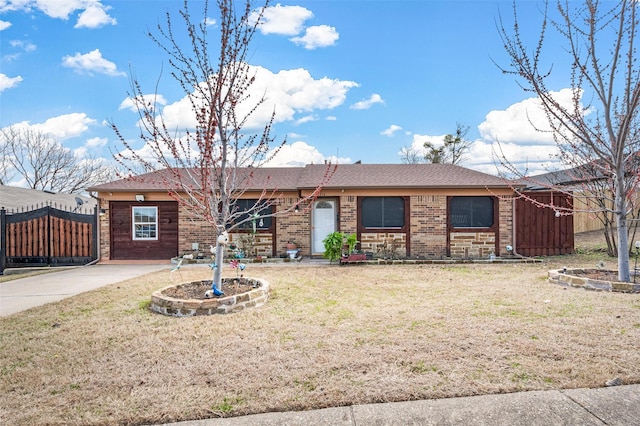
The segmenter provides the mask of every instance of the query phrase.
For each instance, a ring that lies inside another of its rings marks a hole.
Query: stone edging
[[[573,287],[582,288],[589,290],[630,293],[640,293],[640,283],[635,284],[626,282],[599,280],[586,277],[576,276],[576,274],[593,272],[597,271],[592,269],[559,269],[548,271],[548,281],[552,283]]]
[[[262,279],[250,278],[245,279],[260,282],[259,287],[248,292],[230,296],[200,300],[198,299],[176,299],[162,294],[165,290],[182,284],[168,286],[152,293],[150,309],[154,312],[169,316],[184,317],[199,315],[226,314],[237,312],[250,308],[262,306],[268,299],[270,291],[270,286],[268,282]]]

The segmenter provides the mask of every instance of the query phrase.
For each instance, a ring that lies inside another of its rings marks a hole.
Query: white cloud
[[[67,55],[62,58],[62,65],[74,69],[77,73],[84,74],[93,75],[93,73],[103,74],[111,76],[126,76],[126,73],[118,71],[115,64],[103,58],[99,49],[97,49],[85,54],[81,54],[77,52],[72,56]]]
[[[382,103],[383,104],[384,102],[379,94],[372,94],[369,99],[362,100],[350,106],[351,109],[360,110],[368,109],[372,107],[374,104]]]
[[[337,117],[333,116],[330,115],[325,118],[326,121],[337,121]]]
[[[514,168],[515,167],[520,173],[532,175],[544,173],[548,172],[551,168],[559,166],[558,162],[554,157],[557,153],[556,145],[523,145],[511,142],[496,144],[481,140],[478,140],[473,142],[467,155],[468,160],[464,165],[483,172],[496,175],[499,169],[506,173],[506,171],[500,164],[500,159],[493,155],[494,150],[502,152]]]
[[[524,146],[511,142],[501,143],[501,148],[505,156],[510,159],[513,165],[523,172],[526,171],[530,174],[545,173],[556,161],[551,157],[556,153],[555,146],[547,145],[528,145]],[[472,142],[465,156],[465,160],[461,165],[475,170],[494,175],[498,175],[499,160],[493,156],[493,150],[498,148],[497,144],[485,140],[479,139]],[[442,146],[445,135],[437,136],[414,134],[410,148],[418,155],[422,157],[427,153],[423,143],[428,142],[437,147]]]
[[[267,7],[264,11],[260,24],[258,28],[264,34],[295,35],[300,34],[303,28],[305,21],[313,17],[313,13],[309,10],[301,6],[283,6],[278,4],[275,6]],[[252,15],[252,20],[255,21],[259,15],[256,10]]]
[[[403,129],[401,128],[403,127],[393,124],[390,127],[382,131],[380,134],[386,136],[391,137],[397,132]]]
[[[34,10],[39,10],[52,18],[68,20],[70,15],[77,11],[81,11],[78,21],[75,27],[95,28],[103,25],[116,23],[115,19],[107,15],[105,12],[111,8],[103,5],[99,0],[0,0],[0,12],[15,11],[23,11],[30,13]]]
[[[11,46],[25,51],[26,52],[31,52],[36,50],[37,49],[36,45],[30,42],[19,40],[11,40],[10,43]]]
[[[87,130],[88,130],[89,126],[95,124],[96,120],[90,118],[84,113],[72,113],[50,118],[43,123],[31,124],[26,121],[15,123],[14,126],[21,128],[30,128],[55,137],[62,140],[79,136]]]
[[[86,157],[88,150],[89,149],[85,146],[83,146],[73,150],[73,153],[76,158],[82,158]]]
[[[95,137],[87,140],[85,146],[89,148],[97,148],[106,146],[108,139],[106,138]]]
[[[513,142],[523,145],[531,144],[536,145],[555,145],[552,134],[545,131],[550,129],[547,118],[541,106],[538,98],[529,98],[512,105],[504,110],[495,110],[488,113],[484,122],[480,124],[478,128],[483,139],[489,141]],[[561,104],[568,109],[572,108],[573,96],[571,89],[564,89],[550,94]]]
[[[491,145],[497,151],[501,151],[505,158],[522,173],[533,174],[544,173],[553,168],[563,167],[555,157],[558,153],[558,149],[552,135],[548,121],[538,98],[529,98],[512,105],[504,110],[496,110],[489,112],[486,116],[485,121],[478,126],[482,140],[474,142],[469,158],[476,164],[487,168],[494,159],[488,160],[491,153]],[[573,109],[573,93],[570,88],[550,93],[558,103],[569,110]]]
[[[426,154],[427,152],[426,148],[424,148],[424,144],[428,142],[436,147],[442,146],[444,143],[444,139],[445,135],[441,135],[435,136],[428,135],[414,134],[411,146],[413,149],[422,154]]]
[[[87,140],[84,146],[79,147],[74,150],[74,155],[79,158],[85,158],[89,154],[93,152],[98,148],[101,148],[107,145],[108,139],[106,138],[94,137]]]
[[[309,122],[317,121],[318,119],[318,117],[314,115],[309,115],[302,117],[295,121],[295,125],[300,125]]]
[[[302,141],[297,141],[291,144],[287,144],[281,147],[276,155],[267,165],[269,167],[300,167],[309,164],[322,164],[326,161],[330,161],[334,164],[343,163],[352,163],[351,159],[344,157],[337,158],[334,156],[325,156],[316,148]],[[274,153],[273,149],[268,155]]]
[[[147,94],[143,96],[144,102],[150,105],[156,104],[159,105],[166,105],[167,101],[163,95],[157,94]],[[132,98],[129,97],[122,101],[119,107],[119,110],[128,109],[133,112],[137,112],[136,106]]]
[[[207,17],[207,18],[204,19],[204,24],[207,26],[215,26],[217,23],[216,19]]]
[[[117,25],[117,20],[113,18],[106,13],[106,11],[112,8],[98,3],[92,3],[79,15],[78,20],[74,28],[98,28],[107,25]]]
[[[268,69],[258,66],[252,66],[251,74],[255,74],[255,82],[251,87],[248,101],[238,106],[238,112],[241,117],[247,114],[261,96],[266,95],[266,101],[259,106],[246,124],[246,128],[251,129],[261,128],[268,122],[274,109],[276,113],[275,122],[294,121],[296,113],[309,113],[319,110],[329,110],[341,105],[345,102],[347,93],[351,88],[359,86],[356,82],[326,78],[314,79],[306,69],[282,70],[275,74]],[[176,102],[166,106],[162,112],[165,122],[169,128],[194,128],[196,123],[191,104],[188,99],[184,98]]]
[[[12,77],[8,77],[6,74],[0,73],[0,92],[1,94],[4,90],[12,88],[17,86],[24,79],[20,76]]]
[[[472,142],[469,151],[465,154],[466,161],[461,165],[477,170],[494,175],[498,174],[498,168],[506,170],[499,165],[500,160],[499,156],[504,156],[509,163],[521,173],[525,173],[530,175],[542,173],[562,167],[556,157],[558,150],[551,133],[535,130],[549,130],[547,118],[540,106],[540,101],[536,98],[529,98],[511,105],[503,110],[495,110],[488,113],[484,121],[478,127],[481,138]],[[421,155],[425,155],[424,143],[429,142],[436,146],[442,146],[444,136],[435,136],[415,134],[410,147]],[[572,108],[572,93],[570,89],[564,89],[551,93],[557,101],[566,108]]]
[[[50,17],[67,20],[71,14],[77,10],[85,8],[86,1],[82,0],[38,0],[36,1],[24,1],[20,2],[31,8],[35,8],[40,10]]]
[[[7,21],[4,21],[0,20],[0,31],[7,29],[12,26],[12,23]]]
[[[289,39],[296,44],[301,45],[308,50],[312,50],[321,47],[326,47],[334,45],[339,38],[339,35],[335,28],[327,25],[311,26],[307,28],[303,36],[295,37]]]

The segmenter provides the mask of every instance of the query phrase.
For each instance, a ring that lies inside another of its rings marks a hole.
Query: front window
[[[375,229],[379,228],[388,229],[399,229],[404,227],[405,223],[405,201],[403,197],[365,197],[361,199],[360,211],[361,213],[362,227],[366,229]]]
[[[273,206],[265,206],[263,201],[262,203],[256,199],[237,199],[235,202],[235,211],[241,213],[235,222],[238,223],[245,221],[246,222],[240,224],[239,228],[245,230],[267,230],[271,228],[273,220],[273,217],[262,217],[273,213]],[[251,213],[247,212],[251,209]]]
[[[494,224],[494,198],[485,196],[473,197],[462,196],[460,197],[453,197],[450,199],[449,212],[450,223],[452,228],[491,228]]]
[[[145,206],[143,207],[133,207],[132,210],[133,240],[158,240],[158,207],[154,206]]]

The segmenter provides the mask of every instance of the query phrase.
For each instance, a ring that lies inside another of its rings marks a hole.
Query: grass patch
[[[44,268],[32,269],[26,269],[22,270],[18,269],[5,270],[3,275],[0,275],[0,284],[6,282],[18,279],[34,276],[46,274],[54,272],[58,272],[69,268],[61,267],[42,267]]]
[[[0,400],[3,422],[10,424],[66,424],[75,425],[153,424],[184,420],[275,411],[302,410],[367,403],[534,390],[604,386],[605,381],[618,376],[626,383],[640,383],[640,325],[638,321],[639,295],[585,291],[551,284],[544,279],[549,269],[585,264],[579,255],[525,265],[468,264],[457,267],[438,265],[296,266],[255,265],[244,274],[269,280],[273,297],[261,308],[228,315],[171,319],[148,311],[151,292],[168,285],[210,277],[208,266],[182,268],[180,277],[165,270],[0,319]]]

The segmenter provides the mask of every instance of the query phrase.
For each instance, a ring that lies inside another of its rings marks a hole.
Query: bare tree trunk
[[[626,199],[624,191],[624,176],[619,176],[617,179],[615,199],[616,217],[617,227],[618,247],[620,248],[617,253],[618,255],[618,279],[621,281],[628,282],[631,280],[630,275],[630,267],[628,243],[627,212]]]
[[[216,239],[215,258],[216,266],[213,271],[212,287],[215,291],[215,287],[220,291],[222,287],[222,273],[224,262],[224,245],[219,242],[217,238]]]

